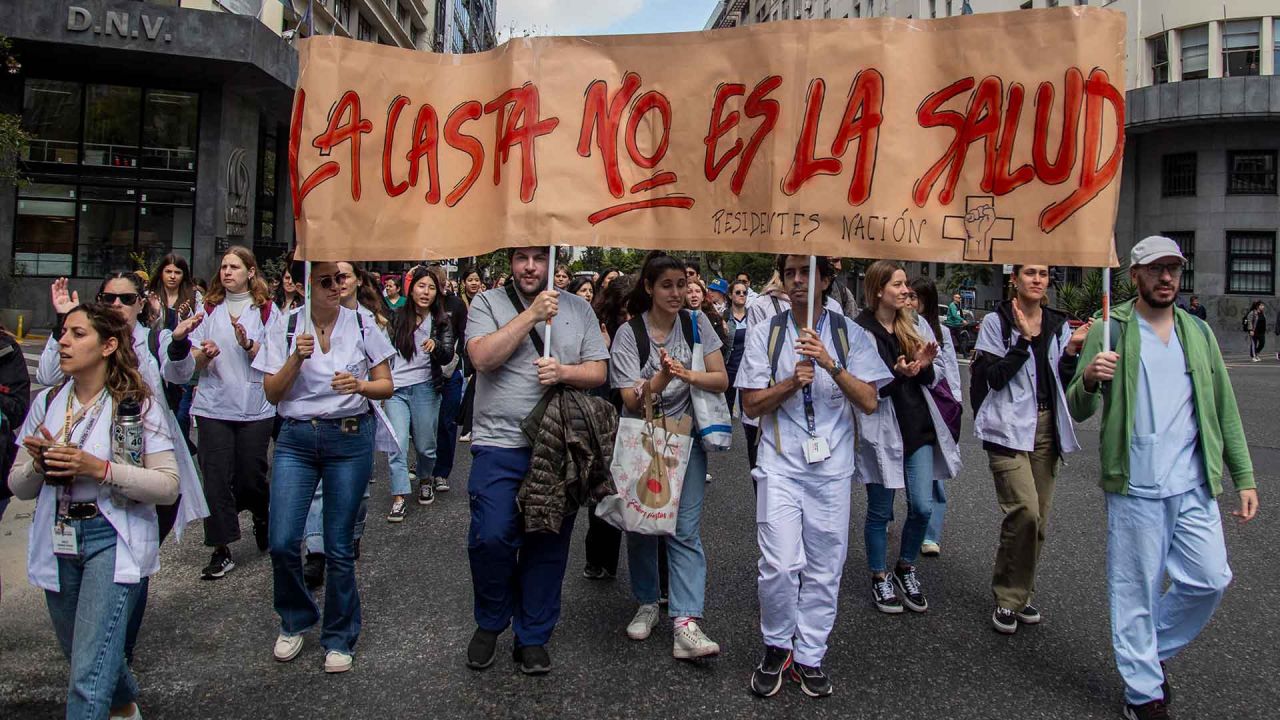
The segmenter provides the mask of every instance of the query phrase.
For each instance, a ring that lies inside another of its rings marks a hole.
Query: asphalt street
[[[564,589],[563,616],[550,647],[555,670],[541,679],[521,676],[509,661],[511,633],[502,635],[498,664],[480,674],[464,667],[464,649],[474,626],[466,549],[468,453],[462,446],[453,489],[427,508],[411,504],[407,521],[393,526],[382,519],[389,503],[384,461],[380,461],[358,575],[365,621],[352,672],[325,676],[316,633],[293,663],[276,663],[270,651],[279,624],[271,606],[270,558],[256,551],[246,514],[243,538],[233,549],[238,568],[219,582],[201,581],[198,570],[209,560],[198,525],[181,542],[164,545],[135,665],[145,718],[629,718],[758,717],[1083,719],[1120,717],[1123,690],[1113,664],[1104,571],[1105,517],[1098,477],[1096,420],[1078,429],[1086,449],[1070,458],[1060,474],[1036,601],[1046,620],[1006,638],[991,631],[989,578],[1000,519],[984,454],[972,437],[971,415],[965,410],[964,473],[951,483],[942,558],[920,560],[921,575],[931,604],[929,613],[884,616],[870,602],[861,528],[866,494],[854,489],[850,548],[838,616],[825,664],[835,683],[834,697],[810,700],[793,685],[771,700],[754,698],[747,680],[759,651],[754,504],[739,432],[737,449],[712,457],[703,532],[709,567],[705,630],[724,647],[721,658],[695,663],[672,660],[670,626],[661,626],[645,643],[628,640],[623,629],[634,610],[623,561],[616,581],[588,581],[581,576],[586,518],[580,514]],[[1262,515],[1244,528],[1228,518],[1226,533],[1235,580],[1211,625],[1171,666],[1177,718],[1272,718],[1280,704],[1280,636],[1272,601],[1280,595],[1276,558],[1266,554],[1280,546],[1280,510],[1271,488],[1280,473],[1280,430],[1276,421],[1280,363],[1233,362],[1232,373],[1259,475]],[[0,525],[0,566],[4,587],[0,611],[0,719],[61,718],[68,668],[57,647],[41,594],[26,583],[24,565],[31,504],[14,503]],[[1236,507],[1235,494],[1224,494],[1223,513]],[[906,514],[899,498],[897,528]]]

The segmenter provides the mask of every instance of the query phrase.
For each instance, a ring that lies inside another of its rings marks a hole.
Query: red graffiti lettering
[[[745,91],[745,85],[736,83],[729,84],[723,83],[718,86],[714,96],[708,131],[703,141],[706,148],[704,156],[704,175],[708,182],[714,182],[727,164],[742,151],[743,145],[741,138],[737,139],[732,147],[717,159],[716,152],[718,140],[739,124],[740,114],[735,110],[724,116],[724,108],[730,98],[743,95]]]
[[[818,175],[838,175],[842,168],[840,160],[834,157],[817,158],[815,153],[818,124],[823,106],[825,91],[825,80],[818,78],[811,81],[806,98],[804,117],[792,164],[782,181],[782,191],[788,195],[793,195],[809,180]]]
[[[534,143],[538,137],[551,133],[559,125],[559,118],[553,117],[539,120],[539,94],[536,86],[527,81],[522,87],[509,89],[484,106],[485,114],[496,114],[496,143],[494,151],[494,186],[501,183],[501,167],[507,162],[512,148],[519,144],[521,152],[521,168],[520,201],[530,204],[536,191],[537,183],[536,157]],[[512,106],[510,113],[505,112],[508,106]],[[527,119],[526,115],[532,118],[531,124]]]
[[[1061,184],[1069,178],[1075,163],[1078,119],[1083,96],[1084,79],[1080,69],[1072,67],[1066,72],[1061,136],[1056,159],[1051,163],[1048,158],[1048,139],[1050,116],[1053,109],[1055,90],[1051,82],[1040,83],[1037,92],[1033,150],[1033,163],[1036,176],[1044,183],[1052,185]]]
[[[328,127],[325,132],[315,138],[312,143],[322,157],[329,156],[335,147],[345,142],[350,142],[351,182],[351,199],[358,201],[361,195],[360,150],[360,135],[372,133],[373,127],[371,120],[361,118],[359,94],[349,90],[344,93],[330,114]]]
[[[400,114],[404,108],[410,104],[410,100],[406,96],[396,96],[389,107],[387,124],[384,139],[382,157],[382,177],[385,190],[390,197],[396,197],[408,190],[410,186],[410,181],[393,182],[391,169],[392,151],[395,130]]]
[[[299,89],[293,111],[288,152],[291,191],[294,216],[295,220],[300,219],[304,199],[311,191],[324,182],[338,175],[340,171],[339,164],[333,161],[323,163],[300,182],[298,163],[302,132],[302,119],[304,114],[306,99],[305,90]]]
[[[451,147],[462,151],[471,157],[472,163],[470,170],[455,186],[446,197],[446,205],[451,208],[458,204],[476,182],[482,170],[485,156],[483,144],[477,137],[460,132],[463,123],[481,118],[483,114],[483,105],[475,100],[462,103],[451,111],[445,123],[444,136],[445,142]]]
[[[1125,129],[1124,97],[1121,91],[1112,85],[1106,72],[1100,69],[1095,69],[1090,72],[1085,88],[1084,132],[1080,181],[1076,190],[1061,202],[1049,206],[1040,214],[1039,225],[1044,232],[1050,232],[1064,222],[1079,209],[1088,203],[1113,181],[1120,168],[1123,152]],[[1112,145],[1106,161],[1101,163],[1104,103],[1111,105],[1113,112]]]
[[[730,190],[736,195],[740,195],[754,159],[761,145],[776,126],[780,113],[780,104],[767,96],[782,84],[782,77],[774,75],[761,80],[751,92],[744,106],[744,115],[751,119],[764,118],[749,140],[743,152],[737,168],[731,178]]]
[[[624,197],[624,185],[619,165],[617,146],[617,138],[623,112],[641,85],[640,75],[628,71],[624,76],[621,87],[609,99],[607,82],[600,80],[593,81],[587,88],[577,152],[582,157],[591,157],[591,142],[593,135],[602,157],[607,185],[610,193],[616,198]]]
[[[414,125],[413,136],[414,142],[406,157],[410,164],[409,173],[409,183],[416,187],[420,171],[420,162],[423,157],[427,157],[428,175],[428,189],[425,199],[430,204],[439,204],[441,193],[438,166],[438,118],[433,106],[425,104],[419,109]]]
[[[672,115],[671,104],[665,96],[655,91],[650,91],[640,96],[633,107],[627,126],[625,141],[629,156],[636,165],[645,169],[652,169],[664,158],[669,145]],[[651,156],[645,156],[639,148],[637,135],[639,124],[650,110],[658,110],[662,124],[662,135]]]
[[[843,169],[842,157],[856,139],[858,148],[854,161],[854,169],[848,192],[848,200],[851,205],[859,205],[866,201],[870,194],[878,148],[879,129],[883,121],[882,109],[884,92],[883,77],[877,70],[858,72],[851,84],[845,109],[831,147],[832,156],[819,159],[815,155],[817,129],[825,92],[825,82],[817,78],[811,83],[806,106],[805,118],[792,165],[782,183],[782,191],[788,195],[795,195],[808,180],[817,175],[839,175]]]

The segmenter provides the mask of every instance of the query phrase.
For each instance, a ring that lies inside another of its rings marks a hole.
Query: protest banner
[[[776,252],[935,261],[1105,266],[1115,263],[1112,237],[1124,143],[1124,15],[1114,11],[1077,7],[924,20],[876,19],[767,23],[724,31],[630,36],[525,38],[473,55],[438,55],[331,37],[300,41],[300,74],[288,145],[299,258],[385,260],[459,257],[512,246],[563,245]]]

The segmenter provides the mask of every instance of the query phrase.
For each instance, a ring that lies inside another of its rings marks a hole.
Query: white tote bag
[[[699,437],[704,449],[708,451],[725,451],[730,449],[732,440],[732,418],[724,393],[706,391],[690,385],[691,399]],[[698,313],[694,311],[692,325],[693,333],[691,370],[698,372],[705,372],[705,363],[699,331]]]
[[[645,408],[645,419],[621,417],[616,437],[611,472],[616,492],[600,500],[595,507],[596,515],[620,530],[648,535],[671,535],[675,533],[677,515],[685,473],[689,463],[693,439],[690,434],[691,421],[688,415],[681,419],[653,417],[652,398],[647,391],[642,401]]]

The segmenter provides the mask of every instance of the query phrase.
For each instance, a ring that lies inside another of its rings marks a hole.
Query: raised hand
[[[68,292],[68,280],[64,277],[60,277],[51,284],[51,299],[53,307],[56,313],[61,314],[65,314],[80,304],[78,292],[74,291]]]
[[[180,321],[173,331],[173,339],[176,341],[181,341],[185,339],[197,328],[201,325],[204,319],[204,314],[197,314]]]
[[[1079,353],[1084,343],[1093,324],[1093,320],[1091,319],[1073,331],[1068,342],[1066,350],[1069,355],[1075,355]]]
[[[238,322],[233,322],[232,324],[235,334],[237,343],[242,349],[249,350],[252,344],[248,341],[247,334],[242,325]],[[246,347],[247,344],[250,347]]]

